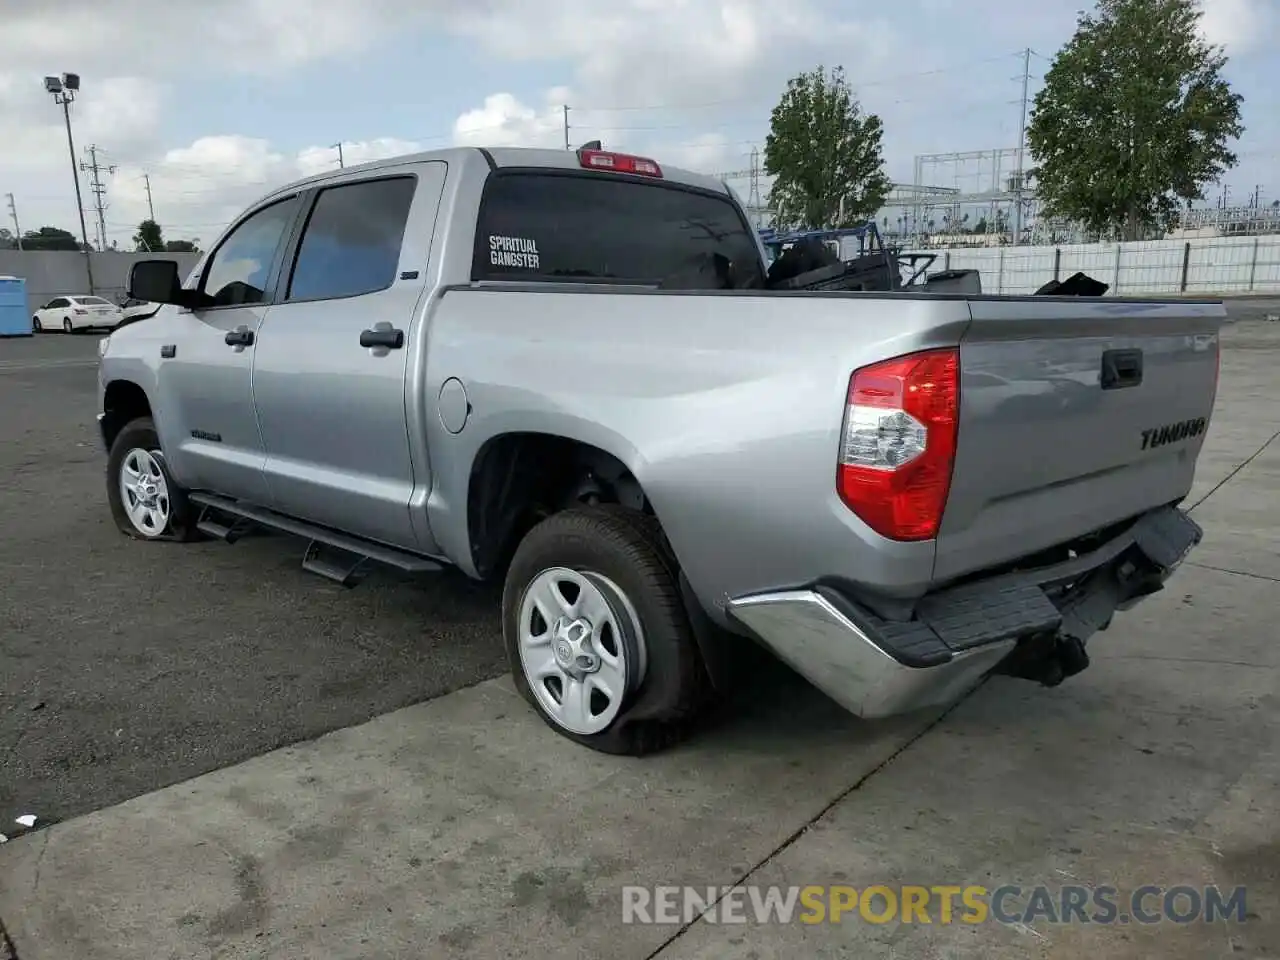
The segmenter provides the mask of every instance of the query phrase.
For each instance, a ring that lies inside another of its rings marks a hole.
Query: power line
[[[118,169],[114,166],[103,167],[98,160],[98,147],[92,144],[85,148],[85,152],[90,156],[90,163],[80,162],[80,169],[91,173],[91,191],[94,195],[98,221],[97,225],[98,245],[99,250],[105,250],[107,233],[105,219],[105,202],[106,186],[102,183],[100,174],[103,169],[112,174]]]

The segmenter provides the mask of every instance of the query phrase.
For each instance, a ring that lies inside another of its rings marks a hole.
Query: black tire
[[[33,316],[32,321],[32,327],[33,333],[38,333],[43,332],[42,322],[38,316]]]
[[[69,317],[64,317],[62,326],[64,334],[74,334],[75,330],[71,320]]]
[[[162,456],[156,457],[165,480],[169,503],[169,512],[167,524],[156,536],[147,536],[137,529],[129,518],[120,487],[120,474],[124,460],[130,451],[137,448],[156,454],[161,454],[158,436],[151,417],[142,417],[129,422],[115,438],[109,455],[106,474],[108,502],[114,522],[122,533],[139,540],[159,540],[187,542],[199,539],[194,511],[183,490],[174,481]]]
[[[668,748],[686,737],[711,691],[678,583],[678,567],[654,519],[617,506],[582,506],[553,515],[533,528],[518,546],[507,573],[502,602],[504,643],[515,686],[554,731],[581,745],[607,754],[640,756]],[[647,666],[638,687],[625,698],[618,716],[602,732],[585,735],[568,730],[548,714],[529,685],[519,653],[520,609],[526,589],[539,573],[555,566],[602,576],[617,586],[633,607],[642,632]]]

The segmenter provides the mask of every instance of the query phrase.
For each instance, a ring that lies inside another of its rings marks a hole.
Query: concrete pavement
[[[1124,617],[1091,645],[1094,667],[1053,691],[995,678],[953,711],[879,724],[855,722],[794,677],[680,750],[640,762],[591,754],[549,734],[503,680],[491,681],[68,821],[0,846],[0,914],[21,960],[168,957],[749,958],[828,957],[1280,958],[1280,631],[1277,625],[1280,447],[1273,361],[1280,355],[1280,326],[1246,321],[1227,330],[1220,401],[1191,501],[1208,537],[1167,590]],[[1247,886],[1246,923],[1079,926],[897,924],[624,926],[620,920],[623,884],[955,884],[1109,884],[1128,891],[1145,884]]]

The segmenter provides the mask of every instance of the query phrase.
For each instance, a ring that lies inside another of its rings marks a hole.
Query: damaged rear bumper
[[[996,669],[1053,684],[1088,664],[1083,645],[1094,632],[1107,627],[1116,611],[1127,609],[1158,590],[1202,537],[1201,528],[1182,510],[1164,506],[1145,515],[1125,531],[1094,550],[1052,566],[1001,575],[930,594],[921,600],[911,621],[885,621],[836,588],[824,585],[740,597],[730,602],[728,612],[782,659],[846,709],[863,718],[879,718],[951,702]]]

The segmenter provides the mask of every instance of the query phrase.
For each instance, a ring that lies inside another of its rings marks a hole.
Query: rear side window
[[[666,289],[705,290],[760,287],[764,279],[753,232],[729,198],[660,182],[651,183],[607,175],[519,172],[491,174],[485,188],[479,219],[473,263],[473,280],[632,283],[656,284]]]
[[[415,177],[398,177],[331,187],[320,192],[303,234],[287,296],[288,300],[333,299],[372,293],[389,287],[396,277],[404,231],[416,184]]]

